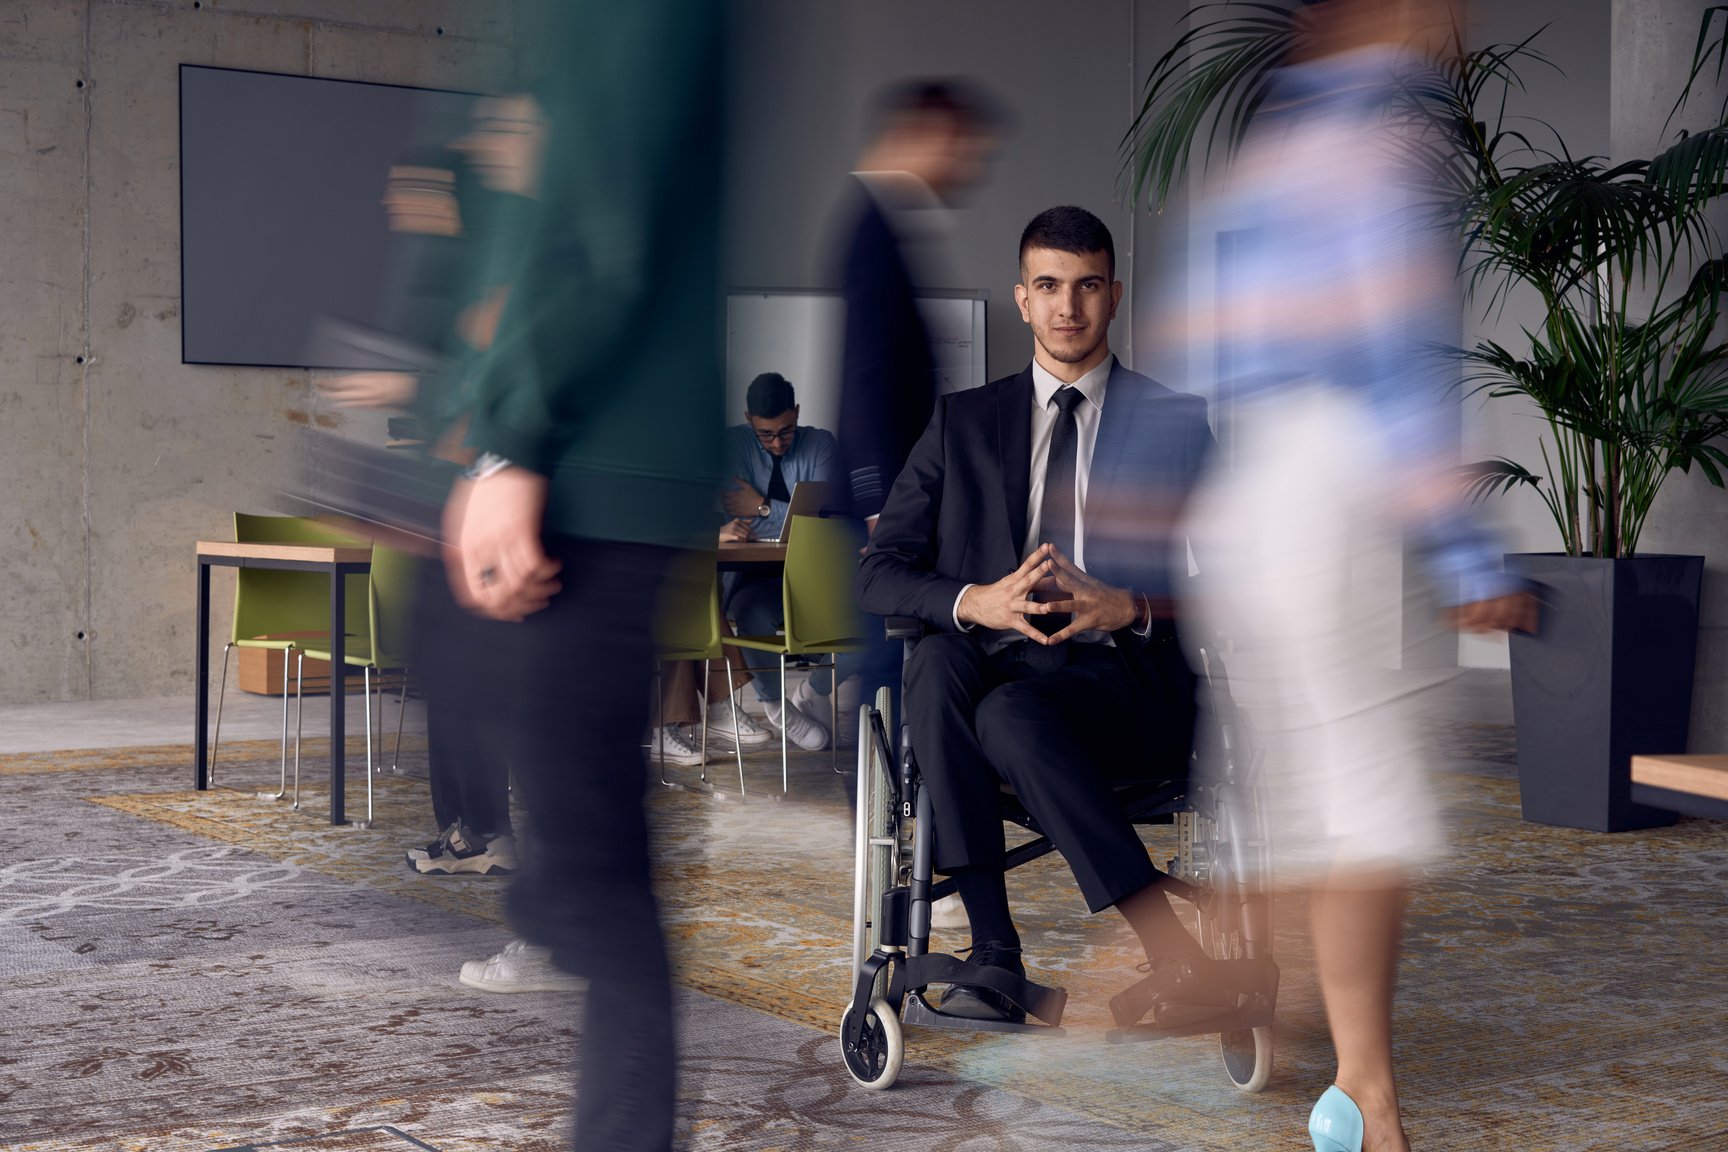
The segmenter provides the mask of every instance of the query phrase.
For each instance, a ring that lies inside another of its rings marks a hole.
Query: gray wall
[[[190,691],[193,650],[194,539],[229,534],[233,510],[270,510],[273,490],[296,476],[308,426],[344,426],[375,435],[377,418],[351,419],[318,404],[306,372],[183,366],[179,361],[177,66],[184,62],[417,85],[495,88],[511,83],[512,4],[451,0],[217,0],[152,3],[142,0],[0,0],[0,234],[7,244],[0,279],[0,599],[0,702],[164,695]],[[219,575],[214,591],[218,634],[225,632],[230,583]]]
[[[1172,37],[1179,4],[1107,0],[1055,7],[1042,0],[884,0],[872,3],[810,3],[806,0],[735,0],[734,161],[729,189],[730,282],[741,287],[817,288],[833,284],[834,214],[864,137],[867,102],[882,86],[902,78],[935,75],[964,75],[988,87],[1016,121],[1013,134],[1005,140],[992,178],[966,205],[950,244],[956,288],[988,290],[988,370],[991,378],[1021,369],[1031,356],[1031,340],[1013,302],[1018,237],[1027,220],[1045,207],[1069,202],[1089,209],[1109,223],[1116,241],[1119,277],[1129,286],[1110,340],[1123,361],[1134,364],[1132,302],[1150,257],[1136,241],[1156,230],[1121,207],[1116,196],[1117,146],[1131,119],[1139,76]]]

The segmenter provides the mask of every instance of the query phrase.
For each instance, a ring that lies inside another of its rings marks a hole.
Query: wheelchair
[[[853,936],[854,991],[840,1023],[842,1056],[849,1073],[863,1089],[883,1090],[894,1085],[904,1062],[906,1031],[922,1028],[1060,1034],[1067,993],[929,950],[932,902],[956,890],[952,880],[935,881],[931,809],[904,723],[894,739],[889,694],[883,689],[874,704],[859,709]],[[1245,718],[1233,713],[1216,655],[1202,650],[1198,691],[1207,746],[1197,732],[1190,770],[1203,747],[1212,754],[1216,770],[1189,779],[1117,786],[1115,799],[1134,824],[1175,824],[1178,855],[1168,862],[1165,890],[1193,905],[1202,947],[1211,959],[1237,962],[1233,969],[1249,973],[1235,1007],[1194,1020],[1153,1021],[1107,1031],[1111,1043],[1218,1033],[1225,1072],[1234,1086],[1249,1093],[1264,1089],[1272,1069],[1277,967],[1271,956],[1270,855],[1263,782]],[[1030,1018],[1024,1023],[947,1017],[931,1002],[930,985],[956,983],[988,987],[1016,1002]],[[1007,851],[1009,870],[1056,851],[1031,814],[1006,790],[1000,794],[1003,818],[1032,832],[1036,838]],[[909,652],[921,629],[916,619],[891,618],[887,635],[906,641]]]

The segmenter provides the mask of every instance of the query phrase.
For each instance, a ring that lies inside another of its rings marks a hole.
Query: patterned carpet
[[[405,775],[381,778],[376,829],[331,828],[322,818],[326,796],[308,787],[300,813],[255,795],[276,788],[276,745],[266,741],[227,745],[220,789],[193,793],[185,747],[0,757],[0,820],[13,847],[0,871],[0,969],[10,1041],[0,1049],[0,1146],[25,1152],[91,1148],[207,1152],[214,1149],[557,1149],[567,1142],[575,997],[474,994],[454,982],[456,968],[502,944],[499,879],[419,877],[402,866],[401,848],[430,836],[421,749],[404,750]],[[790,801],[745,803],[656,788],[651,800],[667,915],[679,955],[686,1139],[691,1148],[1126,1149],[1217,1151],[1298,1147],[1307,1108],[1329,1077],[1331,1058],[1298,897],[1279,904],[1277,946],[1283,968],[1275,1074],[1266,1093],[1246,1097],[1227,1085],[1211,1038],[1119,1047],[1102,1043],[1108,998],[1135,977],[1133,939],[1114,917],[1088,918],[1063,864],[1052,856],[1016,873],[1010,886],[1032,968],[1071,992],[1066,1037],[1006,1039],[910,1033],[905,1074],[891,1093],[860,1092],[843,1072],[833,1035],[848,985],[851,847],[844,784],[823,754],[796,757]],[[1408,1127],[1416,1149],[1728,1149],[1728,1062],[1716,1037],[1728,1020],[1728,971],[1718,949],[1728,861],[1728,827],[1703,821],[1612,838],[1521,823],[1508,727],[1451,720],[1432,726],[1448,767],[1438,781],[1456,850],[1425,882],[1414,903],[1398,1020]],[[752,792],[778,788],[777,752],[748,758]],[[1148,832],[1155,860],[1174,844]]]

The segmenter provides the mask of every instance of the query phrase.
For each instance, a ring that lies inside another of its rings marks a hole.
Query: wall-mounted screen
[[[407,148],[452,141],[464,131],[475,96],[471,94],[198,66],[180,66],[180,128],[183,363],[346,368],[372,367],[360,359],[311,365],[312,349],[332,347],[330,341],[308,343],[314,319],[322,315],[368,325],[380,314],[388,263],[386,220],[381,201],[389,167]]]

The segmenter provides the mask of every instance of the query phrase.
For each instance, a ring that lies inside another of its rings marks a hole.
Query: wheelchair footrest
[[[1247,1007],[1223,1012],[1161,1027],[1154,1024],[1137,1024],[1125,1029],[1115,1028],[1106,1032],[1106,1040],[1111,1043],[1166,1039],[1241,1031],[1273,1024],[1274,1006],[1269,1002],[1252,1004]]]
[[[1036,1033],[1053,1036],[1064,1036],[1067,1031],[1058,1025],[1027,1022],[995,1021],[949,1016],[945,1015],[926,1001],[922,992],[913,992],[906,997],[902,1012],[902,1023],[909,1027],[939,1028],[953,1030],[1016,1033]]]
[[[1059,1026],[1068,995],[1063,989],[1040,985],[1000,968],[983,966],[945,954],[930,953],[907,959],[895,974],[896,991],[903,990],[913,994],[921,993],[931,983],[956,984],[989,989],[1005,997],[1045,1024],[1041,1026]],[[958,1019],[954,1017],[942,1017],[946,1020]]]

